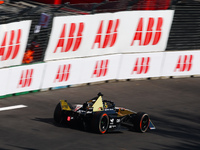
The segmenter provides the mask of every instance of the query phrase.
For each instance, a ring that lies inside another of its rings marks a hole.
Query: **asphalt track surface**
[[[62,89],[44,92],[32,93],[25,95],[11,97],[3,99],[0,99],[0,108],[10,106],[23,104],[29,107],[14,110],[0,111],[0,150],[65,150],[69,149],[96,150],[149,150],[200,150],[200,78],[185,78],[183,79],[141,80],[121,82],[106,83],[102,84]],[[100,91],[104,94],[104,98],[115,102],[116,106],[120,106],[134,110],[147,112],[150,116],[157,129],[142,133],[127,131],[108,133],[102,135],[83,131],[82,130],[56,126],[53,121],[53,115],[54,109],[60,98],[61,99],[66,99],[72,103],[82,103],[95,96]]]

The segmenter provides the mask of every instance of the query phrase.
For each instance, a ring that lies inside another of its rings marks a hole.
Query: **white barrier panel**
[[[0,69],[0,96],[8,94],[47,88],[61,86],[102,81],[110,80],[115,79],[125,79],[144,78],[153,77],[170,76],[193,75],[200,74],[200,65],[199,61],[200,57],[200,51],[183,51],[179,52],[164,52],[150,53],[128,54],[120,54],[99,56],[97,57],[81,58],[65,60],[50,62],[43,64],[39,64],[22,66],[2,69]]]
[[[10,66],[16,65],[20,65],[22,62],[22,61],[27,43],[28,38],[29,34],[30,26],[31,26],[31,22],[30,20],[28,21],[23,21],[6,24],[0,25],[0,64],[0,68]]]
[[[180,52],[167,52],[165,53],[165,57],[162,72],[162,76],[176,76],[187,75],[191,75],[200,74],[200,51],[182,51]]]
[[[158,11],[132,11],[115,13],[115,18],[120,18],[120,23],[118,40],[120,44],[118,48],[120,52],[124,53],[125,52],[154,52],[165,51],[167,45],[168,37],[170,32],[171,26],[173,19],[174,11],[172,10],[160,10]]]
[[[121,54],[116,54],[118,55],[111,55],[101,56],[97,57],[85,58],[82,65],[81,76],[81,83],[88,83],[92,82],[103,81],[107,80],[116,79],[117,77],[118,70],[120,63]]]
[[[43,73],[45,65],[46,64],[36,64],[34,65],[28,65],[24,66],[14,67],[10,69],[10,75],[7,88],[7,93],[16,93],[20,92],[36,90],[40,89],[40,86],[42,82]]]
[[[6,90],[7,88],[8,82],[10,75],[10,68],[5,68],[7,69],[0,69],[0,96],[8,94]]]
[[[165,50],[173,17],[174,11],[172,10],[164,10],[160,11],[128,11],[113,13],[97,14],[93,15],[75,16],[55,17],[53,22],[53,26],[48,46],[46,52],[44,60],[47,61],[57,59],[62,59],[78,57],[95,56],[99,55],[112,54],[131,52],[142,52],[163,51]]]
[[[103,45],[101,41],[104,38],[105,34],[99,34],[102,33],[106,33],[106,27],[109,21],[112,17],[112,14],[107,13],[105,14],[90,15],[78,16],[73,16],[55,17],[53,22],[53,26],[48,46],[46,52],[45,56],[45,60],[61,59],[77,57],[92,56],[94,55],[114,53],[115,49],[114,50],[114,46],[110,48],[105,51],[104,48],[99,48],[97,47]],[[95,41],[96,38],[96,43]]]
[[[122,55],[122,58],[120,67],[118,75],[118,79],[126,79],[139,78],[158,77],[161,75],[160,72],[162,64],[163,56],[164,53],[163,52],[160,52],[156,53],[150,53],[132,54],[126,54]]]
[[[47,88],[61,86],[69,85],[73,84],[77,84],[80,83],[81,70],[83,59],[73,59],[69,60],[66,60],[50,62],[47,63],[45,71],[44,78],[42,86],[42,89]]]
[[[56,61],[52,62],[48,62],[45,70],[44,81],[43,79],[42,89],[46,88],[76,84],[86,83],[100,81],[108,80],[112,79],[116,79],[118,67],[119,67],[120,56],[122,56],[119,54],[117,55],[110,55],[96,57],[86,58],[82,58],[66,60]]]

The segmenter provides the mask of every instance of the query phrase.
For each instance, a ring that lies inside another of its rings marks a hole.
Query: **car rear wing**
[[[60,100],[61,109],[63,110],[70,111],[71,111],[71,109],[69,105],[66,100]]]
[[[102,96],[99,96],[95,103],[94,103],[92,107],[93,107],[93,112],[102,111],[104,110],[102,98]]]

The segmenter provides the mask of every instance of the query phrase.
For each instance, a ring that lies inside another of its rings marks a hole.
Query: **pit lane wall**
[[[164,11],[148,11],[126,12],[122,12],[110,14],[102,14],[82,16],[64,17],[55,17],[54,20],[52,31],[45,57],[45,61],[44,63],[4,68],[15,64],[11,63],[4,64],[0,70],[0,96],[29,91],[52,88],[54,87],[76,85],[95,82],[111,80],[117,80],[159,77],[173,76],[200,75],[200,64],[198,61],[200,57],[200,51],[191,51],[165,52],[170,29],[173,17],[174,11],[170,10]],[[18,40],[19,38],[19,31],[15,40],[12,28],[11,26],[10,33],[10,41],[19,41],[22,43],[26,44],[27,38]],[[5,56],[8,56],[10,48],[8,41]],[[7,37],[5,33],[4,36],[0,37],[0,41],[4,41]],[[20,51],[24,52],[25,50],[22,45]],[[11,53],[8,58],[12,61]],[[24,29],[23,25],[17,27]],[[0,63],[3,64],[3,58]]]

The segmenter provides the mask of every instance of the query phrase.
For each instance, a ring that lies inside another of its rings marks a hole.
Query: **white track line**
[[[28,106],[22,105],[16,105],[14,106],[4,107],[0,108],[0,111],[10,110],[22,108],[26,107]]]

